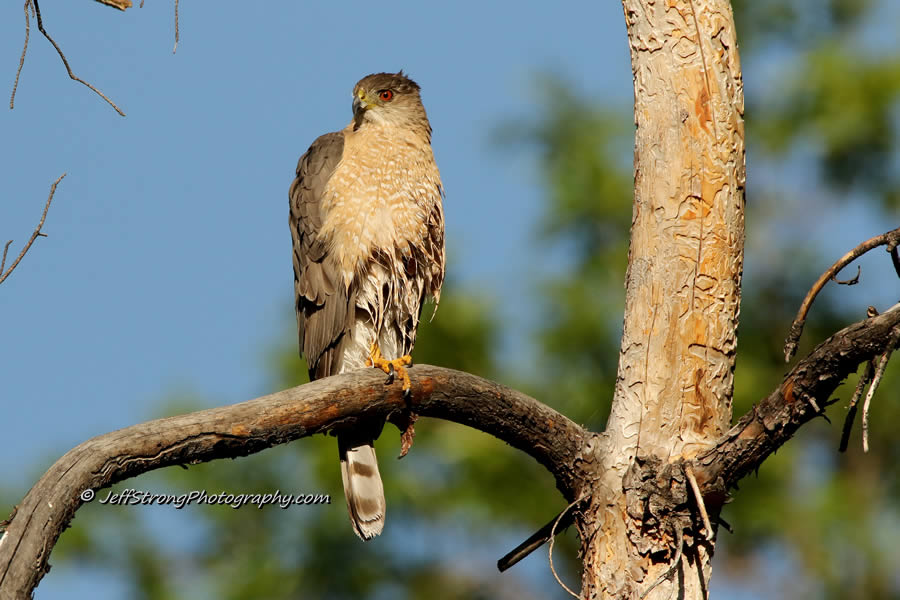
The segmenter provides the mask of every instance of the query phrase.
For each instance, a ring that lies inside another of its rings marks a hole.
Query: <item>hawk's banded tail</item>
[[[368,540],[382,532],[385,520],[386,504],[383,488],[372,439],[362,442],[353,436],[339,435],[338,440],[343,485],[351,522],[357,535],[364,540]]]

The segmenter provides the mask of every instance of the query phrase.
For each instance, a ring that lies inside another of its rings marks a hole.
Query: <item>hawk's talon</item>
[[[370,347],[368,358],[366,360],[366,366],[380,369],[388,375],[385,385],[389,385],[393,383],[397,375],[402,379],[404,395],[408,397],[411,387],[411,381],[406,368],[412,365],[412,359],[410,355],[406,355],[392,360],[388,360],[382,357],[381,350],[375,341]]]

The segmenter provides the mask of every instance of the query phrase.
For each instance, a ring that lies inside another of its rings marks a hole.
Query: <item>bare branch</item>
[[[39,30],[44,36],[54,47],[61,59],[65,67],[70,78],[75,81],[81,83],[93,91],[108,103],[122,116],[126,116],[124,112],[112,101],[98,89],[86,81],[81,79],[74,74],[64,54],[59,46],[51,36],[47,33],[42,24],[42,19],[40,10],[38,0],[27,0],[33,4]]]
[[[38,236],[44,236],[41,231],[47,215],[58,184],[67,175],[64,172],[51,186],[49,195],[39,222],[32,235],[8,270],[4,271],[7,252],[12,240],[9,240],[6,244],[3,251],[2,261],[0,261],[0,284],[4,281],[16,267],[28,251],[35,240]]]
[[[2,275],[4,271],[8,250],[9,247],[14,240],[8,240],[5,245],[3,250],[2,259],[0,262],[0,275]]]
[[[177,50],[177,46],[179,41],[179,0],[174,0],[175,24],[175,41],[173,49],[173,54],[175,54]]]
[[[557,486],[570,498],[577,475],[574,466],[587,434],[580,426],[543,404],[519,392],[490,381],[458,371],[419,364],[410,371],[413,391],[407,400],[399,385],[385,386],[382,372],[369,369],[327,378],[247,402],[143,423],[93,438],[77,446],[57,461],[26,495],[0,541],[0,599],[30,599],[32,590],[48,569],[47,559],[59,536],[82,503],[81,494],[85,489],[95,490],[154,469],[246,455],[317,433],[355,426],[360,419],[386,419],[395,413],[410,409],[422,416],[446,419],[484,431],[531,455],[556,476]]]
[[[832,278],[833,281],[838,284],[841,285],[853,286],[859,283],[861,272],[861,266],[857,264],[858,270],[856,275],[852,278],[847,280],[843,280],[837,279],[836,274]]]
[[[900,338],[900,326],[894,328],[892,336],[887,347],[881,356],[877,367],[873,376],[863,405],[862,426],[862,437],[863,451],[867,453],[869,449],[868,439],[869,423],[869,409],[872,398],[879,385],[890,357]]]
[[[815,298],[828,281],[834,278],[846,266],[862,255],[874,248],[886,244],[893,257],[900,240],[900,227],[881,235],[872,238],[860,244],[841,258],[819,277],[807,294],[792,324],[784,349],[785,361],[790,361],[795,351],[803,329],[808,312]],[[900,276],[900,266],[895,258],[895,268]]]
[[[523,542],[497,561],[497,569],[502,572],[508,569],[519,562],[545,543],[550,540],[552,532],[558,529],[563,530],[569,527],[574,521],[574,512],[566,508],[555,516],[540,529]]]
[[[173,50],[173,54],[176,53],[179,40],[179,0],[174,0],[175,30],[175,40]],[[141,0],[139,7],[142,8],[144,7],[144,0]],[[100,1],[105,1],[103,0],[97,0]]]
[[[25,40],[23,45],[23,49],[17,70],[13,88],[10,99],[10,109],[14,109],[14,102],[20,75],[23,67],[28,45],[30,34],[30,23],[29,8],[31,5],[31,0],[26,0],[24,7],[26,30]]]
[[[756,470],[768,456],[788,441],[801,426],[818,415],[811,407],[809,398],[817,398],[821,405],[827,405],[830,397],[839,384],[861,364],[882,355],[897,342],[895,330],[900,324],[900,304],[896,304],[884,313],[851,325],[833,335],[817,347],[788,373],[779,387],[749,411],[719,441],[714,448],[698,457],[694,466],[698,481],[705,497],[716,494],[720,498],[744,476]]]
[[[132,0],[96,0],[96,1],[108,6],[124,11],[128,8],[133,6]]]
[[[564,515],[576,505],[584,500],[584,496],[581,496],[572,502],[558,515],[554,521],[549,534],[550,540],[548,551],[548,558],[551,571],[558,584],[570,595],[576,598],[580,598],[579,594],[577,594],[566,585],[561,579],[555,569],[553,563],[553,549],[555,541],[555,537],[557,528]]]
[[[714,533],[702,495],[695,475],[691,467],[688,463],[685,467],[685,474],[689,483],[704,524],[706,541],[713,540]]]
[[[848,412],[846,416],[842,430],[842,435],[839,447],[839,452],[845,452],[847,449],[852,428],[858,408],[857,404],[866,385],[871,379],[874,374],[874,365],[872,361],[868,361],[864,370],[860,376],[854,393],[849,403]]]

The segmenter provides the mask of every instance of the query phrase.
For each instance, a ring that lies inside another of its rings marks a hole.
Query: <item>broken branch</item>
[[[44,236],[41,231],[47,215],[58,184],[67,175],[64,172],[51,186],[50,192],[42,214],[40,220],[30,238],[8,270],[4,271],[8,248],[12,242],[10,239],[6,244],[3,251],[2,260],[0,260],[0,284],[6,279],[17,266],[28,251],[37,237]]]
[[[869,421],[868,417],[870,404],[876,390],[884,374],[885,369],[890,357],[900,338],[900,326],[894,328],[891,339],[880,358],[878,365],[872,378],[866,396],[863,406],[862,425],[862,437],[863,451],[867,453],[869,449],[868,439]]]
[[[704,495],[717,494],[723,495],[743,477],[759,468],[766,458],[790,439],[801,426],[818,415],[808,400],[815,397],[820,405],[827,406],[831,394],[846,377],[857,370],[859,365],[882,355],[897,342],[896,329],[900,324],[900,304],[896,304],[884,313],[853,324],[836,333],[820,344],[788,373],[776,390],[757,404],[746,414],[721,438],[714,448],[699,456],[695,461],[694,470]]]
[[[818,294],[828,281],[832,279],[846,266],[862,255],[874,248],[883,245],[887,245],[890,252],[899,276],[900,276],[900,265],[893,256],[900,241],[900,228],[893,230],[865,241],[844,255],[819,277],[807,294],[793,322],[784,347],[784,355],[787,363],[793,356],[802,332],[809,309]]]

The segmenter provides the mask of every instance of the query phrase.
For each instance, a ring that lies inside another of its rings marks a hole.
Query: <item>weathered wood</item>
[[[399,383],[385,386],[385,375],[379,371],[367,370],[331,377],[246,402],[147,422],[106,434],[84,442],[61,457],[34,486],[18,506],[0,542],[0,599],[30,599],[32,591],[47,570],[50,551],[82,502],[80,495],[86,489],[99,489],[156,468],[252,454],[272,446],[319,433],[352,426],[360,418],[389,418],[411,409],[419,415],[449,420],[484,431],[531,455],[556,476],[558,488],[569,498],[576,478],[575,465],[586,434],[581,427],[545,405],[517,391],[467,373],[425,365],[417,365],[411,369],[412,396],[405,400]]]
[[[757,470],[768,457],[791,438],[802,425],[820,415],[815,406],[824,411],[833,392],[847,376],[857,371],[858,366],[884,353],[900,323],[900,303],[882,314],[851,325],[829,337],[796,365],[785,377],[781,385],[744,415],[719,441],[714,448],[697,457],[698,477],[703,485],[705,495],[722,496],[743,477]]]
[[[626,290],[626,308],[616,390],[604,440],[597,448],[596,460],[604,465],[590,504],[578,521],[585,564],[582,595],[586,598],[637,598],[668,570],[676,555],[681,562],[676,575],[658,584],[648,598],[673,597],[678,586],[681,598],[705,598],[712,545],[692,525],[669,512],[679,503],[691,503],[684,480],[656,504],[643,497],[649,482],[672,465],[711,447],[730,426],[744,236],[744,188],[745,166],[742,81],[731,8],[728,0],[623,1],[634,76],[636,137],[635,148],[635,188]]]

